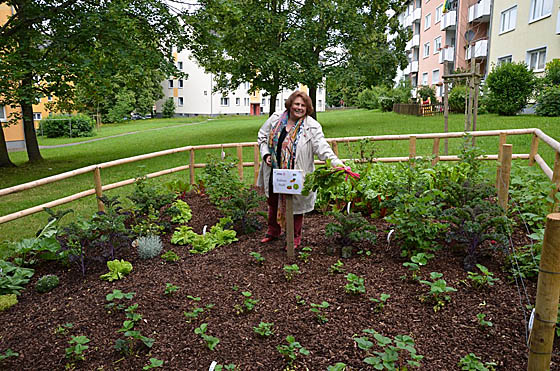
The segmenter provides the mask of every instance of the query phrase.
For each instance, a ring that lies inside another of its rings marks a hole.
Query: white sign
[[[303,189],[304,174],[303,170],[277,169],[273,169],[273,189],[274,193],[285,194],[301,194]]]

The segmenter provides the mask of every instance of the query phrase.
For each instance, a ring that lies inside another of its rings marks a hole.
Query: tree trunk
[[[276,110],[276,105],[277,93],[275,93],[270,95],[269,113],[269,118]]]
[[[316,97],[317,89],[316,85],[310,85],[309,87],[308,85],[309,92],[309,96],[311,99],[314,109],[312,114],[310,115],[315,119],[317,119],[317,111],[316,113],[317,105],[317,101]]]
[[[7,149],[7,145],[5,141],[4,131],[3,130],[0,123],[0,167],[14,167],[15,165],[11,162]]]
[[[21,102],[20,104],[22,111],[22,116],[24,128],[25,141],[29,162],[38,162],[43,160],[39,149],[33,118],[33,107],[31,103],[25,102]]]

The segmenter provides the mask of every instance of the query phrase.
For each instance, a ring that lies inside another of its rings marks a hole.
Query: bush
[[[59,278],[55,275],[43,275],[37,282],[35,288],[37,292],[41,293],[45,293],[50,291],[57,287],[59,284]]]
[[[46,136],[50,138],[59,137],[86,137],[95,135],[93,131],[94,125],[93,119],[84,114],[79,114],[75,115],[53,115],[40,121],[40,131]]]
[[[393,110],[393,104],[396,103],[394,98],[392,97],[384,96],[379,98],[379,103],[380,107],[383,112],[389,112]]]
[[[133,111],[135,103],[135,97],[133,91],[123,90],[116,95],[114,105],[110,109],[106,116],[106,121],[113,123],[119,123],[126,119],[130,119],[130,113]]]
[[[137,239],[139,257],[142,259],[150,259],[158,256],[161,252],[163,246],[160,237],[156,235],[150,235],[148,236],[142,236]]]
[[[417,92],[417,96],[420,96],[422,100],[423,101],[427,100],[429,96],[432,105],[433,104],[437,102],[437,100],[434,87],[426,86],[422,86],[418,88]]]
[[[358,108],[364,108],[372,110],[372,109],[376,109],[380,108],[379,98],[382,96],[389,96],[389,90],[385,87],[379,86],[377,87],[372,87],[371,89],[367,89],[363,91],[358,94]]]
[[[166,118],[170,118],[174,116],[175,110],[175,106],[174,101],[172,97],[169,97],[165,102],[163,108],[163,117]]]
[[[498,66],[494,66],[491,71],[486,80],[486,85],[488,88],[488,93],[485,101],[489,112],[497,113],[500,115],[514,115],[525,107],[533,91],[536,81],[532,72],[528,70],[525,63],[504,63]]]
[[[538,104],[536,107],[536,114],[543,116],[560,116],[560,85],[558,86],[550,86],[546,87],[542,90],[538,96],[537,100]]]
[[[560,85],[560,60],[558,59],[554,59],[546,64],[545,71],[545,77],[546,83],[550,84],[551,85]]]
[[[465,111],[466,87],[465,85],[455,85],[449,93],[449,107],[450,111],[460,113]]]
[[[4,311],[17,304],[18,302],[16,294],[7,294],[5,295],[0,295],[0,312]]]

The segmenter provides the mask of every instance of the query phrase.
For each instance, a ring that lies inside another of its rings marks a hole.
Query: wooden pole
[[[560,286],[560,214],[556,213],[547,215],[546,225],[539,270],[536,301],[533,326],[529,338],[529,357],[527,371],[533,371],[550,370],[550,366],[556,322],[557,321]]]
[[[439,149],[440,139],[438,138],[434,138],[433,149],[432,153],[433,157],[432,162],[432,166],[434,166],[439,160]]]
[[[190,181],[191,185],[194,185],[195,183],[195,150],[192,148],[191,148],[189,153],[190,161],[189,167]]]
[[[100,173],[100,169],[101,168],[97,167],[94,170],[94,177],[95,191],[97,200],[98,210],[100,212],[105,212],[105,208],[103,202],[99,199],[103,196],[102,187],[102,183]]]
[[[448,95],[449,93],[448,82],[445,82],[444,85],[444,132],[447,133],[448,131],[448,122],[449,110]],[[446,137],[444,140],[444,155],[448,155],[448,140]],[[447,62],[444,66],[444,69],[447,64]]]
[[[552,179],[552,183],[554,184],[549,196],[553,200],[550,206],[550,208],[551,212],[557,212],[558,208],[558,203],[555,196],[560,186],[560,153],[556,152],[553,172]]]
[[[339,156],[338,143],[335,139],[333,142],[332,140],[332,147],[333,151],[337,157]]]
[[[476,77],[473,76],[474,82],[474,87],[473,108],[472,131],[476,131],[477,118],[478,112],[478,100],[479,90],[480,80]],[[479,64],[476,64],[476,71],[477,75],[479,74],[479,70],[480,66]],[[472,141],[473,147],[475,144],[476,137],[474,137],[473,135]]]
[[[535,157],[538,152],[539,138],[536,134],[533,134],[530,151],[529,158],[529,166],[533,166],[535,162]]]
[[[290,194],[285,194],[284,197],[286,197],[286,234],[287,250],[287,254],[289,259],[293,259],[295,257],[294,246],[294,229],[293,206],[293,196]]]
[[[498,203],[506,212],[508,207],[508,194],[509,190],[510,176],[512,156],[512,144],[504,144],[502,147],[502,159],[501,164],[500,177],[498,185]]]
[[[240,145],[237,146],[238,168],[238,172],[240,180],[243,181],[243,147]]]
[[[499,135],[499,143],[498,154],[497,167],[496,188],[499,189],[499,184],[501,167],[502,155],[503,145],[506,144],[507,137],[507,133],[500,132]]]
[[[260,153],[259,148],[257,144],[255,144],[253,148],[254,148],[254,183],[256,186],[257,182],[259,173],[260,159]]]
[[[416,157],[416,136],[411,136],[409,139],[409,158],[412,159]]]

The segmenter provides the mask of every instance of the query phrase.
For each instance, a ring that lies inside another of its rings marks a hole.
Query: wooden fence
[[[436,115],[443,114],[443,104],[440,103],[432,104],[406,103],[393,103],[393,110],[395,113],[402,114],[421,116],[431,116]]]
[[[100,170],[121,165],[167,155],[184,152],[189,154],[188,164],[182,166],[147,174],[148,179],[181,171],[188,171],[191,184],[195,184],[195,168],[205,168],[206,163],[197,163],[195,155],[197,150],[236,148],[239,161],[237,170],[242,179],[245,167],[252,167],[254,180],[256,184],[260,162],[260,152],[256,142],[237,143],[189,146],[161,151],[92,165],[34,181],[7,188],[0,189],[0,197],[34,188],[86,173],[92,173],[93,188],[52,201],[0,217],[0,224],[42,211],[47,207],[51,208],[77,200],[92,195],[101,196],[105,191],[135,183],[135,178],[123,180],[119,182],[103,185]],[[531,128],[527,129],[497,130],[487,131],[415,134],[353,137],[327,139],[338,156],[338,144],[355,142],[365,139],[373,141],[386,141],[405,140],[409,142],[409,151],[408,156],[398,157],[384,157],[373,159],[377,162],[403,162],[417,157],[416,152],[416,140],[433,140],[433,146],[432,155],[434,164],[439,161],[456,161],[460,158],[456,155],[439,156],[440,139],[461,138],[467,134],[476,137],[498,136],[499,140],[498,155],[485,155],[479,159],[484,160],[503,160],[502,152],[506,145],[506,139],[508,135],[532,135],[530,154],[511,154],[511,159],[527,159],[530,165],[537,163],[543,171],[556,185],[556,190],[560,184],[560,143],[544,133],[539,129]],[[556,153],[553,171],[538,153],[539,139],[550,146]],[[243,148],[253,148],[253,162],[243,162]],[[98,210],[104,210],[104,204],[98,200]],[[318,164],[323,162],[315,160]]]

